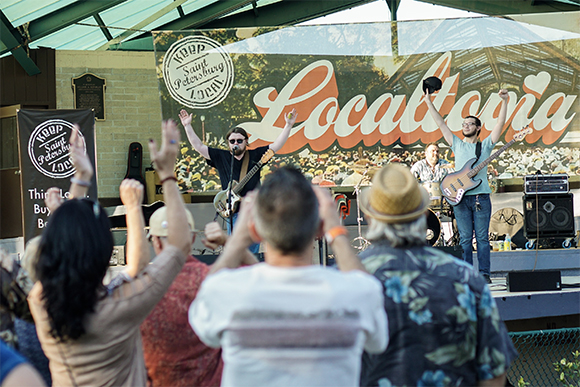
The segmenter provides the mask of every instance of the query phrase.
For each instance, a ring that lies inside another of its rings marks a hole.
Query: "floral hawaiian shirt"
[[[479,380],[491,379],[505,373],[517,354],[498,311],[496,304],[485,281],[470,265],[434,248],[419,246],[405,249],[393,248],[384,240],[375,243],[360,255],[363,263],[369,272],[382,282],[385,296],[384,301],[389,323],[389,345],[386,351],[377,355],[364,354],[361,375],[361,386],[475,386]]]

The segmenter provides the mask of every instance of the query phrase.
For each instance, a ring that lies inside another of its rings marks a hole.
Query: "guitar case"
[[[146,184],[143,174],[142,160],[143,156],[143,149],[142,145],[138,142],[133,142],[129,145],[128,158],[128,164],[125,179],[134,179],[138,181],[143,184],[144,190],[144,194],[143,203],[147,203],[147,193],[145,188]]]

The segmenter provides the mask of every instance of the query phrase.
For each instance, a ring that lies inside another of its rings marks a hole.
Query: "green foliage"
[[[530,383],[525,382],[523,378],[523,377],[520,376],[520,377],[517,382],[517,387],[525,387],[530,385]]]
[[[573,352],[574,359],[569,361],[565,358],[559,362],[553,363],[556,371],[559,372],[559,380],[562,385],[568,387],[575,387],[580,386],[580,351],[576,350],[578,351]]]
[[[561,359],[560,362],[553,363],[555,369],[559,374],[558,379],[561,385],[568,387],[576,387],[580,386],[580,351],[576,350],[578,351],[573,352],[574,360],[569,361],[565,358]],[[520,376],[519,380],[517,382],[517,387],[523,387],[528,386],[531,384],[524,381],[523,377]]]

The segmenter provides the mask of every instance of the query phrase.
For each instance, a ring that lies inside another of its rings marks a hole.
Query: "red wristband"
[[[172,180],[176,182],[177,182],[177,178],[174,176],[169,176],[165,178],[160,181],[160,183],[161,185],[167,181]]]

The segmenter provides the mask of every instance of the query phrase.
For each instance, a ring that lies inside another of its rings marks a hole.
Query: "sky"
[[[390,11],[385,0],[377,0],[377,1],[319,18],[303,23],[304,25],[317,24],[349,23],[364,22],[378,22],[391,20]],[[451,18],[483,16],[481,14],[435,5],[413,0],[401,0],[397,13],[397,18],[399,21],[412,20],[419,20]]]

